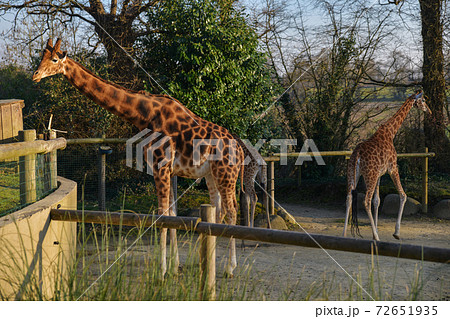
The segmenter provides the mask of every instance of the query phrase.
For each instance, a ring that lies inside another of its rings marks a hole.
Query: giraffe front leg
[[[397,167],[395,166],[390,173],[389,173],[399,194],[400,198],[400,202],[398,215],[395,227],[395,231],[393,235],[394,238],[399,239],[400,239],[400,225],[404,208],[407,198],[407,196],[402,187]]]
[[[157,193],[158,201],[158,215],[169,215],[170,189],[170,176],[166,170],[162,170],[158,171],[154,170],[154,176]],[[161,277],[162,281],[167,271],[167,262],[166,260],[167,252],[166,248],[167,244],[167,228],[161,228],[160,233],[160,255]]]
[[[170,249],[171,267],[172,272],[176,274],[178,271],[180,263],[179,258],[178,248],[177,241],[176,229],[170,229],[169,231]],[[174,197],[174,188],[173,190],[174,185],[172,182],[169,197],[169,216],[176,216],[176,212],[175,205],[176,200]]]
[[[235,194],[230,192],[231,193],[222,193],[224,198],[222,208],[225,212],[225,222],[230,225],[236,225],[236,212],[235,207],[237,207],[237,203],[236,201]],[[235,238],[231,237],[229,243],[229,257],[225,271],[226,275],[231,278],[234,270],[237,266],[236,249],[236,243]]]

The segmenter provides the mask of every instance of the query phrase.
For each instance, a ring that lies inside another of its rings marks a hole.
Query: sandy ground
[[[237,272],[245,270],[250,264],[252,282],[257,283],[258,299],[274,300],[285,299],[297,300],[308,299],[317,299],[344,300],[349,297],[366,300],[381,299],[408,300],[412,299],[429,300],[450,300],[450,265],[441,263],[425,262],[381,256],[373,258],[369,255],[329,250],[262,243],[246,242],[243,249],[239,240],[237,251],[239,264]],[[450,248],[450,221],[445,221],[422,217],[405,217],[402,222],[401,237],[402,243],[439,247]],[[344,209],[325,209],[300,205],[281,204],[296,220],[306,232],[338,236],[342,235],[343,225]],[[394,231],[395,219],[380,216],[378,229],[381,241],[399,242],[391,236]],[[364,213],[360,215],[360,228],[362,236],[367,239],[372,238],[369,222]],[[217,258],[223,262],[223,257],[226,252],[227,241],[219,240]],[[221,271],[218,265],[218,276],[221,276]]]

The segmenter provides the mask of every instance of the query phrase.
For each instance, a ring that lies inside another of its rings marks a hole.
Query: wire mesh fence
[[[72,140],[66,148],[58,153],[58,175],[77,182],[78,209],[105,210],[114,210],[123,209],[143,213],[155,213],[157,206],[157,197],[153,176],[146,173],[146,167],[142,172],[136,169],[136,164],[129,168],[126,164],[126,144],[117,142],[97,144],[84,144],[88,141],[78,141]],[[179,213],[184,214],[190,213],[193,207],[199,207],[201,203],[209,202],[205,183],[194,184],[195,180],[179,178],[177,186],[178,195],[182,195],[177,202],[177,209]],[[105,145],[110,147],[111,152],[105,152]]]
[[[107,154],[99,151],[99,144],[84,144],[78,145],[68,145],[66,149],[58,153],[58,175],[76,182],[78,186],[77,193],[79,202],[87,205],[91,208],[99,208],[99,196],[101,196],[101,186],[102,182],[101,165],[105,165],[104,186],[104,192],[106,201],[110,207],[112,201],[119,200],[121,194],[125,192],[140,192],[148,189],[149,185],[153,185],[153,179],[148,175],[131,168],[126,165],[126,157],[125,144],[110,144],[111,153]]]
[[[20,158],[0,162],[0,217],[9,214],[43,198],[56,189],[57,185],[52,179],[52,172],[56,167],[56,157],[52,153],[48,153],[19,157]]]

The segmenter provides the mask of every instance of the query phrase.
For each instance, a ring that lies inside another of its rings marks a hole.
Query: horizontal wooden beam
[[[195,225],[199,223],[202,219],[195,217],[165,216],[158,215],[140,214],[117,212],[89,211],[76,210],[52,209],[50,215],[52,220],[67,221],[116,225],[143,227],[149,227],[154,226],[164,228],[172,228],[182,230],[190,231],[194,229]]]
[[[121,144],[126,143],[128,139],[126,138],[82,138],[80,139],[67,139],[67,144],[70,145],[93,144]]]
[[[309,156],[314,157],[323,156],[321,157],[330,156],[350,156],[352,153],[352,151],[324,151],[320,152],[307,152],[299,153],[301,152],[283,153],[274,153],[273,155],[279,158],[280,157],[292,157]],[[420,158],[427,157],[435,157],[435,153],[431,152],[426,152],[428,153],[407,153],[397,154],[398,159],[399,158],[409,158],[416,157]]]
[[[66,139],[62,138],[56,138],[58,139],[48,140],[49,141],[38,140],[26,142],[22,142],[3,144],[0,145],[0,161],[12,158],[34,154],[48,153],[54,151],[58,149],[64,149],[66,146]]]
[[[168,228],[172,228],[198,232],[216,236],[273,243],[319,248],[351,252],[395,257],[445,263],[450,262],[450,249],[386,242],[378,242],[367,240],[324,235],[310,234],[299,232],[285,231],[239,226],[232,226],[221,224],[200,222],[198,218],[162,216],[115,212],[84,211],[51,209],[51,220],[57,220],[83,222],[144,227],[154,226]]]

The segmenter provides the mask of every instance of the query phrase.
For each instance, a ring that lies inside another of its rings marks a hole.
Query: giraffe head
[[[425,101],[422,90],[418,90],[413,96],[414,101],[414,105],[412,106],[416,107],[420,109],[426,113],[430,114],[432,113]]]
[[[61,39],[58,39],[54,46],[52,46],[52,41],[53,40],[49,39],[46,46],[44,50],[42,59],[37,69],[33,75],[33,81],[38,82],[43,78],[57,74],[63,73],[63,66],[66,60],[67,53],[60,50]]]

